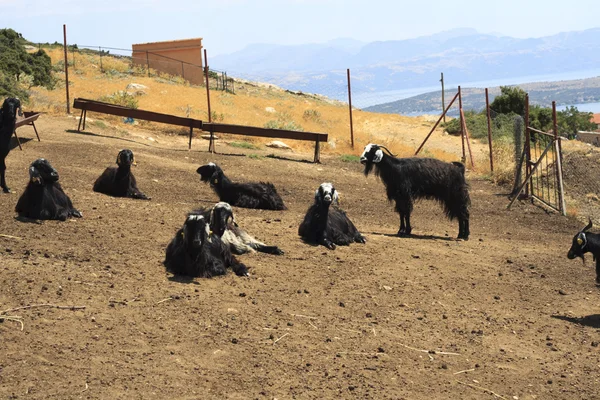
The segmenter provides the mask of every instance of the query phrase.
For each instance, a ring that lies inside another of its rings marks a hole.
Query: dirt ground
[[[580,261],[565,258],[573,235],[581,226],[580,222],[548,213],[525,202],[508,211],[504,190],[471,176],[471,241],[455,241],[459,226],[446,220],[435,202],[418,203],[413,218],[414,238],[397,238],[398,217],[386,200],[382,184],[373,177],[365,178],[358,163],[345,163],[325,155],[321,165],[277,159],[213,155],[205,152],[206,142],[194,140],[194,151],[187,151],[185,138],[147,137],[88,126],[90,134],[74,133],[75,119],[42,117],[37,125],[43,141],[31,140],[9,154],[7,179],[16,194],[0,195],[0,311],[38,304],[86,307],[76,310],[40,307],[10,311],[3,314],[22,317],[23,325],[7,318],[0,325],[0,398],[47,399],[281,399],[362,398],[385,399],[600,399],[599,315],[600,291],[595,287],[591,256],[585,268]],[[286,253],[282,256],[255,254],[240,257],[250,268],[251,277],[241,278],[231,273],[224,277],[186,281],[173,278],[162,266],[165,248],[191,208],[212,205],[217,199],[208,186],[200,182],[194,169],[210,160],[218,163],[235,180],[269,180],[275,184],[290,210],[282,212],[236,209],[239,224],[267,244],[278,244]],[[331,251],[301,243],[296,230],[320,182],[333,181],[342,198],[341,205],[368,240],[366,245],[356,244]],[[63,187],[85,218],[64,222],[24,223],[14,219],[14,206],[28,179],[27,166],[37,157],[47,157],[58,170]],[[140,189],[153,198],[150,202],[111,198],[91,191],[95,178],[114,161],[120,148],[132,148],[139,166],[134,170]],[[34,137],[27,127],[19,129],[20,137]],[[219,144],[220,151],[233,152],[233,148]]]

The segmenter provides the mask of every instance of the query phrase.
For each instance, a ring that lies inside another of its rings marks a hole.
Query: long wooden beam
[[[173,125],[202,129],[203,121],[199,120],[166,114],[143,110],[139,110],[91,100],[76,98],[73,107],[77,109],[114,115],[162,123]]]
[[[328,134],[311,132],[302,132],[287,130],[263,128],[239,125],[216,123],[205,123],[203,125],[203,130],[208,131],[249,136],[253,136],[275,138],[280,138],[298,140],[312,141],[327,142],[328,138]]]

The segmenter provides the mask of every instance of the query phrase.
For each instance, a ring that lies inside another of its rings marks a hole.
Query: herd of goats
[[[248,268],[234,256],[257,251],[281,256],[284,252],[276,246],[269,246],[257,240],[241,228],[236,221],[232,206],[254,209],[285,210],[286,206],[273,184],[261,182],[251,183],[232,182],[217,165],[211,162],[196,169],[202,182],[207,182],[221,200],[212,207],[191,211],[167,247],[164,265],[172,274],[196,277],[209,277],[225,274],[228,268],[241,277],[248,275]],[[395,201],[395,209],[400,215],[399,236],[409,236],[412,230],[410,218],[414,202],[420,199],[431,199],[439,202],[450,220],[457,219],[459,226],[458,239],[468,240],[470,232],[469,225],[470,197],[463,164],[459,162],[448,163],[432,158],[398,158],[382,145],[368,144],[360,158],[366,177],[373,171],[384,184],[389,202]],[[337,191],[331,183],[322,183],[315,192],[314,202],[308,209],[298,229],[299,236],[307,243],[321,245],[333,250],[338,246],[367,242],[339,205]],[[45,158],[34,160],[29,169],[29,181],[16,206],[17,218],[40,220],[65,220],[71,217],[82,217],[58,182],[59,174]],[[135,164],[133,152],[126,149],[119,152],[116,161],[118,167],[108,167],[95,181],[93,191],[112,196],[151,200],[137,188],[136,180],[131,171],[131,166]],[[0,109],[0,185],[5,193],[10,192],[5,179],[5,159],[10,150],[10,140],[15,128],[17,113],[21,114],[21,105],[19,99],[7,98]],[[582,257],[590,251],[596,261],[596,283],[600,285],[600,235],[588,232],[592,225],[592,221],[574,236],[568,258]]]

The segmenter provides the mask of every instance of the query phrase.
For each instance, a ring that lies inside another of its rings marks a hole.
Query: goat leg
[[[358,232],[355,235],[354,240],[356,243],[360,243],[365,244],[367,239]]]
[[[2,160],[2,162],[0,164],[0,170],[1,168],[0,177],[0,185],[2,188],[4,193],[11,193],[11,191],[6,184],[5,173],[6,168],[4,160]]]
[[[321,239],[319,244],[321,244],[331,250],[335,250],[336,246],[332,241],[327,238],[328,237],[323,236]]]
[[[272,246],[262,245],[256,247],[256,251],[262,252],[268,254],[279,255],[283,255],[285,251],[283,251],[276,246]]]
[[[236,275],[239,276],[249,276],[249,273],[247,267],[242,263],[236,260],[235,261],[231,266],[231,268]]]
[[[596,259],[596,285],[600,286],[600,259]]]

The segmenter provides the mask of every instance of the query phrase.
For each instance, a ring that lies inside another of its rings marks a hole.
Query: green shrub
[[[136,109],[138,108],[138,100],[136,96],[128,93],[125,91],[120,91],[112,94],[100,97],[98,100],[104,102],[129,108]]]
[[[345,154],[340,156],[340,160],[344,162],[358,162],[360,161],[360,157],[355,155],[347,154]]]
[[[251,149],[258,149],[259,147],[253,144],[248,142],[243,141],[241,142],[233,142],[229,143],[230,146],[238,148]]]

